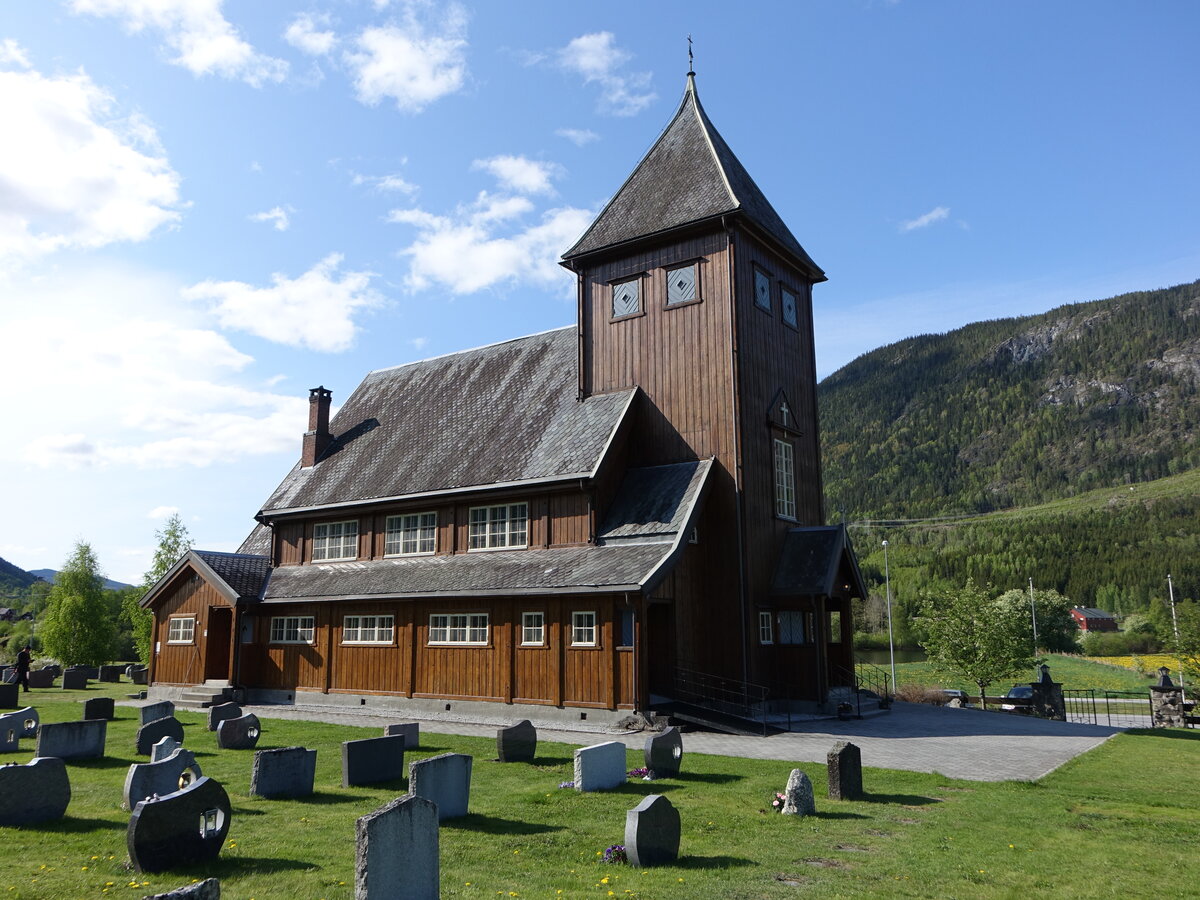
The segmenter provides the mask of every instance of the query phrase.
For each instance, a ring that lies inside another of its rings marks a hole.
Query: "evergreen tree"
[[[193,543],[187,529],[178,513],[173,513],[155,534],[158,545],[150,569],[145,573],[140,590],[127,592],[122,599],[123,610],[132,627],[135,647],[141,662],[149,665],[154,618],[151,610],[140,605],[140,601],[145,595],[192,547]]]
[[[104,593],[104,577],[93,549],[85,542],[79,541],[71,555],[58,573],[48,598],[47,608],[39,632],[44,651],[66,665],[76,664],[96,666],[109,660],[112,649],[114,628]]]

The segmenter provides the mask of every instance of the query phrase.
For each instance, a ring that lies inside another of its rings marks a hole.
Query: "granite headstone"
[[[257,751],[254,756],[252,767],[249,794],[278,799],[310,796],[313,792],[317,751],[299,747],[292,747]]]
[[[827,757],[828,791],[830,799],[849,800],[861,798],[863,791],[861,757],[860,747],[852,743],[843,741],[837,743],[829,752]]]
[[[127,832],[127,845],[133,868],[139,872],[157,872],[210,861],[218,857],[229,829],[231,820],[231,806],[227,793],[219,783],[208,777],[202,777],[184,789],[158,798],[138,802],[131,816]]]
[[[247,750],[252,749],[257,745],[261,732],[260,720],[253,714],[247,714],[236,718],[227,718],[220,721],[217,730],[217,746],[223,749],[236,750]]]
[[[574,750],[574,786],[577,791],[596,791],[612,789],[626,783],[627,778],[626,759],[626,745],[620,742],[612,741]]]
[[[95,697],[83,701],[83,719],[103,719],[112,720],[115,715],[115,708],[114,699],[110,697]]]
[[[343,787],[369,784],[403,778],[406,773],[404,762],[405,736],[395,735],[342,742],[342,757]]]
[[[135,754],[146,756],[150,755],[153,745],[167,735],[182,744],[185,738],[182,724],[172,715],[145,723],[138,729],[135,739]]]
[[[677,727],[671,726],[659,734],[647,738],[644,748],[645,767],[651,770],[654,778],[674,777],[679,774],[683,752],[682,736]]]
[[[24,765],[0,766],[0,826],[23,826],[62,819],[70,800],[71,794],[68,774],[62,758],[38,757]]]
[[[799,769],[792,769],[785,790],[785,797],[783,806],[780,812],[785,815],[809,816],[815,813],[815,800],[813,788],[810,780],[806,774]]]
[[[497,755],[500,762],[532,762],[536,755],[537,737],[537,731],[530,721],[526,719],[509,726],[500,728],[497,734]]]
[[[125,782],[123,796],[124,808],[131,809],[138,801],[155,796],[163,796],[183,789],[201,777],[203,773],[191,751],[181,747],[164,759],[147,763],[133,763],[129,768]]]
[[[207,726],[209,731],[217,731],[219,725],[223,720],[228,719],[241,717],[243,713],[241,708],[237,703],[229,702],[213,705],[208,711]]]
[[[468,813],[473,758],[467,754],[447,753],[414,762],[409,766],[409,794],[432,801],[436,804],[439,821],[460,817]]]
[[[438,900],[440,893],[440,873],[438,809],[433,802],[413,795],[405,795],[356,821],[356,849],[355,900]]]
[[[670,864],[678,859],[681,827],[679,813],[665,796],[652,794],[645,797],[634,809],[627,812],[625,835],[625,847],[628,860],[631,865],[641,867]]]
[[[64,760],[98,758],[103,758],[105,749],[107,720],[99,719],[47,724],[43,723],[38,729],[37,757],[57,757]]]

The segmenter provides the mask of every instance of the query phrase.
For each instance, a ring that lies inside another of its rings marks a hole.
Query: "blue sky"
[[[310,387],[324,383],[342,401],[367,371],[568,324],[574,319],[572,280],[555,264],[669,121],[684,87],[688,33],[694,37],[699,93],[712,120],[830,280],[814,291],[819,373],[825,375],[874,347],[920,333],[1200,278],[1200,184],[1197,177],[1200,6],[1194,3],[894,2],[867,0],[780,3],[610,2],[423,3],[400,0],[0,0],[0,364],[6,407],[0,445],[6,514],[0,521],[0,555],[24,568],[59,567],[78,538],[92,543],[110,577],[135,583],[148,566],[162,518],[177,509],[200,547],[232,551],[251,527],[253,514],[298,456]]]

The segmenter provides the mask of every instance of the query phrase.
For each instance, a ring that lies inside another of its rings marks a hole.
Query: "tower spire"
[[[689,79],[693,79],[695,75],[694,69],[693,48],[693,43],[692,36],[689,34],[687,38],[689,66],[687,75]]]

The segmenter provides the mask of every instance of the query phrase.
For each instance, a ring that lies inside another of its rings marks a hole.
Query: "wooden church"
[[[577,325],[370,373],[330,420],[331,392],[313,388],[300,459],[256,515],[258,525],[236,554],[191,551],[141,601],[155,612],[151,682],[155,696],[172,696],[201,683],[229,686],[259,701],[442,710],[469,703],[537,705],[566,719],[642,712],[680,701],[716,708],[737,697],[763,708],[824,704],[853,681],[851,599],[866,596],[844,528],[824,526],[811,303],[813,285],[826,279],[712,125],[689,75],[682,101],[663,133],[562,262],[577,277]]]

